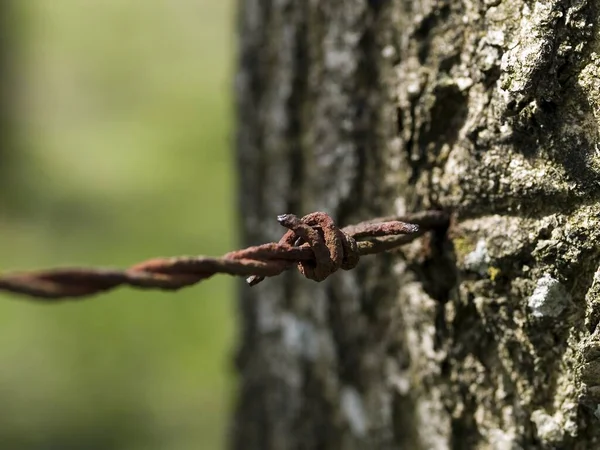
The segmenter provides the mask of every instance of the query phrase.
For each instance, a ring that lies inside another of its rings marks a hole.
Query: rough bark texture
[[[276,240],[282,233],[275,215],[326,210],[342,225],[378,215],[433,208],[448,210],[453,216],[452,226],[394,254],[364,258],[356,270],[337,274],[317,285],[292,272],[243,291],[240,304],[242,327],[238,357],[240,391],[232,435],[233,449],[437,449],[600,448],[600,205],[600,155],[598,150],[600,117],[600,44],[598,30],[600,3],[590,0],[421,0],[245,0],[241,2],[238,80],[238,154],[245,244]]]

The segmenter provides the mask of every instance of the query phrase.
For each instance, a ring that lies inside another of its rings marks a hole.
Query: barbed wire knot
[[[352,269],[358,264],[360,256],[358,252],[358,246],[355,239],[337,227],[331,217],[325,213],[317,212],[305,216],[299,219],[293,214],[278,216],[279,223],[290,230],[286,233],[278,243],[299,246],[305,242],[313,250],[315,261],[299,261],[298,266],[299,272],[307,278],[318,282],[324,280],[339,269],[348,270]]]
[[[448,225],[448,216],[440,211],[425,211],[402,218],[394,217],[367,221],[340,229],[329,215],[320,211],[299,218],[292,214],[278,216],[279,223],[288,229],[278,243],[270,243],[230,252],[220,258],[200,256],[184,256],[168,258],[156,258],[136,264],[125,270],[105,268],[62,268],[0,275],[0,290],[25,295],[39,299],[79,298],[110,290],[123,285],[144,289],[176,290],[199,282],[219,273],[247,277],[248,285],[256,285],[266,277],[276,276],[296,265],[301,274],[314,281],[323,281],[339,269],[350,270],[358,264],[360,256],[386,251],[410,242],[428,230]]]

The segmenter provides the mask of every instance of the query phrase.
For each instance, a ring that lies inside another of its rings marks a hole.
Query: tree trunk
[[[231,443],[235,449],[472,449],[600,448],[600,341],[599,150],[600,94],[598,40],[599,3],[585,0],[462,0],[326,0],[246,0],[241,2],[237,89],[240,204],[246,245],[277,240],[283,231],[274,218],[279,214],[327,211],[341,226],[376,216],[439,208],[452,214],[452,225],[392,254],[365,257],[355,270],[337,273],[317,284],[292,271],[252,288],[243,287],[240,304],[242,329],[237,360],[241,381]]]
[[[4,179],[10,172],[6,167],[6,159],[13,135],[12,129],[15,122],[11,118],[14,113],[10,87],[12,83],[12,77],[10,76],[11,60],[12,53],[16,52],[17,48],[14,44],[15,38],[13,28],[9,18],[14,18],[11,14],[12,5],[10,1],[5,1],[0,6],[0,186],[4,188]]]
[[[18,133],[16,129],[19,124],[18,116],[19,110],[16,91],[21,87],[19,81],[18,70],[15,66],[20,62],[18,55],[22,49],[18,44],[21,36],[20,31],[15,23],[19,23],[19,18],[14,0],[5,0],[0,3],[0,216],[10,212],[18,207],[18,201],[14,192],[20,181],[16,172],[19,154]]]

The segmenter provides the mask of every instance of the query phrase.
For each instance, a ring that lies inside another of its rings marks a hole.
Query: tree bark
[[[241,2],[237,91],[240,212],[244,220],[243,239],[247,245],[277,240],[283,231],[274,219],[278,214],[326,211],[341,225],[381,215],[440,208],[453,215],[449,229],[436,232],[395,253],[364,258],[355,270],[336,274],[319,284],[291,272],[241,291],[240,312],[242,327],[238,357],[240,388],[232,432],[233,449],[487,449],[600,448],[600,338],[599,153],[600,94],[598,42],[599,2],[589,0],[462,0],[327,0],[246,0]]]

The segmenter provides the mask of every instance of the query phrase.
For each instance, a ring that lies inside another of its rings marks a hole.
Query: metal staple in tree
[[[431,229],[447,225],[448,216],[440,211],[427,211],[403,217],[394,217],[371,220],[339,229],[327,214],[318,211],[300,218],[290,214],[278,216],[278,222],[289,229],[278,243],[269,243],[228,253],[220,258],[189,256],[150,259],[123,270],[103,268],[67,268],[7,274],[0,277],[0,290],[21,294],[40,299],[60,299],[82,297],[116,288],[123,285],[146,289],[175,290],[195,284],[218,273],[248,277],[247,282],[253,286],[267,277],[275,276],[296,265],[303,276],[320,282],[340,268],[348,270],[356,266],[360,256],[383,252],[407,243]]]

